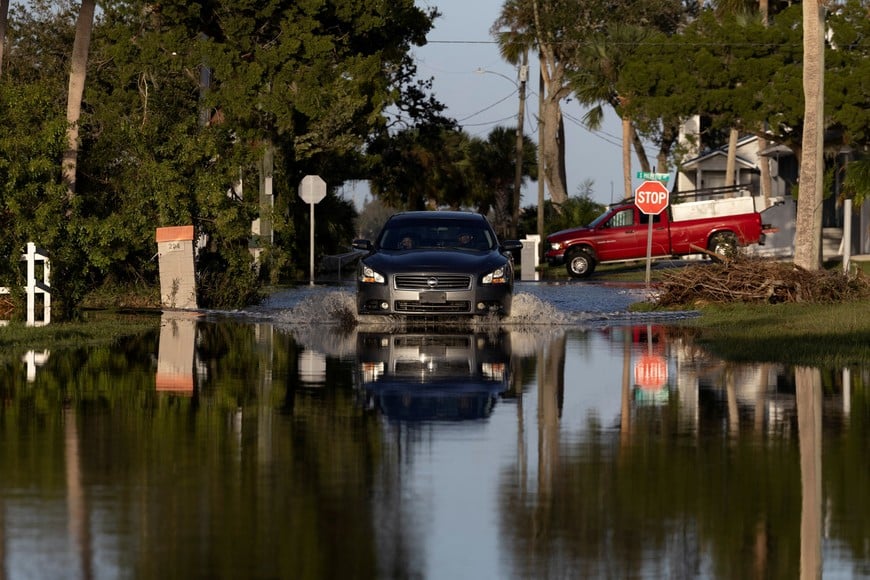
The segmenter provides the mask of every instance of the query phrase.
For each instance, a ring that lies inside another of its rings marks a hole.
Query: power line
[[[515,90],[510,94],[486,107],[461,119],[456,120],[461,123],[466,120],[485,112],[504,102],[515,95],[518,92]]]

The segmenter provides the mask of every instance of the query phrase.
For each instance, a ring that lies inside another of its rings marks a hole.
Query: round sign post
[[[315,225],[314,212],[314,205],[323,200],[326,195],[326,183],[322,178],[316,175],[307,175],[302,180],[299,186],[299,195],[310,207],[310,285],[314,286],[314,229]]]
[[[648,220],[647,251],[646,274],[646,283],[647,289],[649,289],[651,273],[652,224],[654,220],[652,216],[658,215],[667,208],[669,201],[669,191],[665,185],[659,181],[653,181],[649,180],[644,182],[635,189],[635,204],[641,212],[650,216]]]

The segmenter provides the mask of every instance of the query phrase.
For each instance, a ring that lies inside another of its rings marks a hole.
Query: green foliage
[[[449,127],[433,126],[405,128],[394,135],[384,135],[369,146],[372,179],[371,184],[372,192],[387,205],[413,210],[433,209],[443,205],[458,207],[471,204],[472,198],[462,167],[469,144],[467,134]]]
[[[870,158],[864,158],[850,162],[846,167],[843,183],[842,192],[844,197],[853,199],[856,206],[859,207],[870,197]]]
[[[605,211],[606,207],[594,201],[589,190],[583,190],[576,196],[571,196],[560,207],[558,211],[549,200],[545,201],[544,208],[544,232],[545,236],[560,230],[583,226],[588,224]],[[519,229],[519,237],[523,238],[526,234],[537,234],[537,207],[527,207],[522,211]]]
[[[103,3],[94,30],[81,120],[77,191],[67,211],[60,182],[60,158],[64,149],[66,85],[77,5],[38,0],[13,10],[0,94],[0,121],[6,129],[0,137],[0,249],[3,257],[2,276],[15,275],[17,249],[31,239],[48,250],[53,260],[53,284],[59,305],[73,309],[89,291],[109,280],[118,283],[157,283],[154,234],[156,227],[193,224],[197,238],[207,243],[200,260],[201,305],[232,308],[257,298],[261,280],[296,275],[296,264],[307,260],[307,226],[307,206],[297,198],[297,186],[303,175],[319,173],[331,187],[364,174],[362,151],[370,137],[385,132],[388,105],[420,118],[444,109],[426,94],[430,85],[416,81],[410,46],[423,43],[437,11],[418,9],[411,0],[383,4],[352,0],[322,2],[224,3],[147,2],[122,0]],[[351,243],[355,213],[353,206],[331,196],[320,205],[318,244],[324,254]],[[249,249],[252,222],[260,212],[260,186],[265,170],[273,177],[275,245],[264,248],[262,267],[255,267]],[[275,167],[261,167],[265,151],[274,151]]]
[[[745,132],[761,133],[760,127],[766,127],[766,139],[797,149],[801,147],[803,119],[802,63],[803,59],[801,7],[796,5],[779,11],[765,28],[759,18],[706,10],[677,34],[653,36],[625,65],[617,83],[619,93],[630,97],[627,111],[645,132],[649,132],[666,120],[700,114],[710,119],[713,132],[735,127]],[[867,145],[870,129],[870,114],[866,106],[870,89],[865,81],[870,75],[867,38],[870,33],[865,4],[851,0],[829,14],[833,43],[826,48],[825,101],[830,136],[839,133],[843,142],[859,148]]]

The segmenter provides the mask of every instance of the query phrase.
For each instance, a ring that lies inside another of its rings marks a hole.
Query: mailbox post
[[[161,303],[163,307],[174,309],[197,309],[196,285],[194,259],[194,228],[191,224],[187,226],[163,227],[156,229],[156,240],[158,248],[161,296]]]

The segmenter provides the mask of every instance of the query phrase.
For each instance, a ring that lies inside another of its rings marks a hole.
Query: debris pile
[[[790,263],[774,262],[763,258],[736,255],[725,258],[720,257],[713,263],[705,263],[667,272],[663,278],[656,301],[659,306],[702,305],[708,303],[776,303],[793,302],[816,303],[834,303],[870,297],[870,280],[861,274],[849,275],[839,270],[825,270],[809,271]]]
[[[4,318],[10,315],[14,309],[14,303],[8,298],[3,295],[0,299],[0,318]]]

